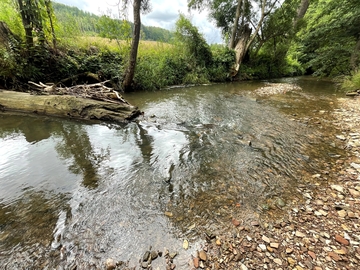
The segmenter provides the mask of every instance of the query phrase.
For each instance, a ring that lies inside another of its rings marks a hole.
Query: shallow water
[[[342,152],[328,140],[334,131],[331,126],[331,113],[336,107],[336,90],[333,83],[304,77],[279,80],[278,82],[297,84],[303,89],[280,95],[261,97],[255,95],[254,90],[264,85],[264,82],[246,82],[127,94],[125,98],[146,113],[138,122],[125,125],[105,124],[92,124],[45,117],[0,114],[0,261],[3,269],[61,267],[66,269],[76,264],[79,269],[99,268],[107,258],[128,261],[134,266],[149,246],[157,250],[168,249],[179,253],[175,260],[178,269],[187,269],[187,262],[201,244],[205,233],[215,233],[232,228],[231,219],[235,218],[245,223],[264,215],[270,202],[279,199],[289,203],[296,195],[296,187],[303,183],[305,176],[315,174],[326,160],[332,159],[332,154]],[[190,245],[188,252],[182,249],[183,239],[189,239]],[[162,268],[165,261],[157,260],[153,266]]]

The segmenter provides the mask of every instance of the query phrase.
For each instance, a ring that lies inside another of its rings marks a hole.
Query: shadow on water
[[[330,158],[329,153],[343,153],[329,141],[334,132],[331,128],[331,113],[336,107],[334,84],[301,78],[278,81],[282,83],[299,84],[303,90],[290,92],[281,95],[259,96],[253,92],[258,88],[264,86],[266,82],[246,82],[198,87],[151,93],[129,93],[125,98],[145,112],[145,116],[138,121],[124,126],[95,124],[91,125],[54,119],[11,116],[0,116],[0,191],[0,204],[1,226],[0,239],[7,243],[0,246],[5,261],[12,263],[17,258],[26,258],[21,266],[26,266],[33,259],[31,251],[37,243],[44,247],[44,253],[37,258],[47,257],[45,264],[52,267],[61,266],[68,269],[75,265],[82,269],[101,268],[106,258],[129,261],[134,265],[149,246],[162,251],[165,247],[180,254],[176,257],[177,269],[187,269],[187,261],[200,245],[204,233],[216,233],[234,229],[231,220],[235,218],[246,224],[268,213],[280,200],[286,204],[297,198],[297,186],[306,182],[307,178],[321,169]],[[190,241],[190,248],[187,252],[181,248],[184,237]],[[154,262],[153,267],[165,267],[159,260]]]

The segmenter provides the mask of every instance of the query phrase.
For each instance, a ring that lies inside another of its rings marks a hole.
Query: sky
[[[151,12],[141,17],[142,23],[147,26],[154,26],[164,28],[170,30],[175,30],[175,23],[179,17],[179,13],[185,14],[204,36],[208,43],[222,43],[221,32],[209,19],[206,11],[200,12],[192,10],[190,13],[187,7],[187,0],[150,0],[151,6]],[[53,1],[68,5],[78,7],[79,9],[93,13],[97,15],[107,14],[110,9],[112,14],[117,14],[117,8],[116,4],[120,0],[105,0],[101,1],[97,0],[55,0]],[[132,14],[128,14],[128,19],[132,22]]]

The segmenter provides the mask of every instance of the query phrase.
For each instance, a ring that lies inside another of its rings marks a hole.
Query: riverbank
[[[328,164],[328,170],[320,171],[312,176],[303,184],[298,187],[303,197],[297,201],[281,210],[282,215],[277,217],[277,222],[268,214],[249,224],[243,224],[235,219],[233,221],[235,232],[227,232],[208,240],[203,249],[195,255],[189,268],[218,269],[317,269],[357,269],[360,262],[360,212],[359,208],[360,202],[360,97],[352,99],[339,99],[340,108],[334,111],[334,126],[337,130],[337,134],[333,141],[339,147],[344,147],[349,155],[342,157],[338,157],[333,164]],[[335,182],[327,181],[336,178]]]

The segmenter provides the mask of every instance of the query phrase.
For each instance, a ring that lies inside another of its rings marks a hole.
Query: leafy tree
[[[273,10],[279,2],[278,0],[217,0],[188,0],[188,7],[198,9],[206,7],[210,9],[210,16],[222,30],[223,35],[229,40],[229,47],[236,50],[236,59],[237,65],[234,69],[237,71],[249,50],[264,23],[265,18],[270,15]]]
[[[197,28],[191,24],[190,20],[188,20],[185,16],[181,14],[177,22],[176,23],[176,27],[175,38],[182,43],[185,47],[189,56],[189,59],[194,59],[195,65],[201,66],[205,66],[209,65],[212,61],[212,54],[210,48],[202,34],[200,34]]]
[[[347,75],[356,70],[359,66],[360,44],[360,10],[358,0],[345,0],[341,1],[331,0],[320,0],[309,6],[309,11],[305,17],[308,26],[299,33],[299,38],[298,49],[301,53],[300,59],[306,66],[309,70],[315,72],[315,74],[328,76]]]

